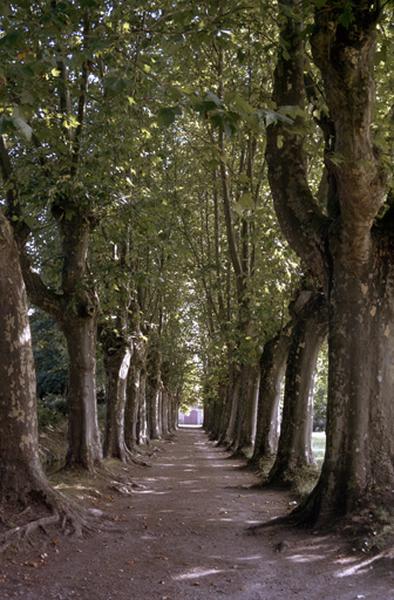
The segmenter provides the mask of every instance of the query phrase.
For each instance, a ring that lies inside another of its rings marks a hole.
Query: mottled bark
[[[336,515],[342,515],[367,507],[371,510],[384,508],[388,511],[393,504],[394,474],[394,408],[392,400],[394,388],[394,218],[389,230],[377,232],[372,262],[365,269],[364,276],[348,270],[347,264],[339,260],[335,262],[333,287],[330,300],[329,369],[329,390],[327,420],[327,439],[326,454],[320,479],[313,493],[299,509],[298,514],[301,519],[326,522]]]
[[[239,415],[240,399],[241,376],[238,370],[235,366],[232,370],[232,375],[230,383],[229,381],[228,399],[230,410],[230,414],[224,438],[223,443],[230,447],[231,447],[235,440],[237,421]]]
[[[127,446],[130,450],[134,449],[138,442],[137,432],[139,409],[140,409],[141,393],[141,367],[139,367],[135,364],[133,364],[133,358],[132,356],[128,374],[126,396],[125,423],[125,438]]]
[[[295,513],[295,518],[307,522],[324,522],[366,507],[370,512],[373,508],[388,510],[393,504],[394,475],[393,462],[393,339],[394,323],[393,300],[393,228],[392,206],[381,220],[378,214],[386,198],[387,186],[378,151],[373,145],[372,124],[374,97],[373,69],[377,18],[379,14],[379,3],[363,0],[350,2],[352,20],[346,25],[342,22],[343,8],[340,3],[329,1],[316,11],[314,29],[311,41],[314,60],[322,75],[325,95],[334,131],[333,155],[327,152],[324,157],[336,211],[329,211],[329,228],[318,212],[307,182],[307,171],[302,136],[290,126],[279,123],[268,128],[267,155],[271,187],[282,228],[292,246],[321,279],[329,304],[329,380],[326,454],[319,482],[312,493]],[[301,14],[299,0],[281,0],[281,35],[286,54],[280,51],[275,75],[274,98],[278,106],[294,106],[303,108],[305,103],[303,35],[300,18],[289,18],[288,8]],[[297,117],[296,124],[302,127],[303,117]]]
[[[68,439],[69,445],[66,460],[66,467],[79,467],[91,470],[102,460],[102,454],[100,436],[98,427],[96,393],[96,317],[75,317],[69,316],[63,323],[62,329],[66,339],[69,356],[69,378],[67,395],[69,407],[69,418]]]
[[[139,382],[139,394],[138,411],[137,434],[137,438],[138,444],[145,444],[149,443],[150,439],[150,433],[148,423],[147,394],[146,396],[147,378],[146,364],[140,369]]]
[[[327,332],[328,322],[325,301],[322,294],[314,294],[299,313],[294,316],[291,338],[287,361],[285,381],[284,402],[280,436],[276,458],[268,477],[268,484],[290,486],[310,467],[315,464],[312,451],[311,440],[311,431],[314,375],[318,354]]]
[[[170,395],[163,385],[162,393],[161,394],[162,398],[161,403],[161,416],[162,434],[164,437],[168,437],[170,433],[170,425],[169,421],[170,415]]]
[[[281,389],[281,385],[284,378],[287,359],[290,343],[291,326],[289,325],[278,334],[264,345],[264,349],[260,361],[260,380],[258,404],[257,424],[254,451],[250,463],[257,466],[261,460],[270,460],[275,454],[277,450],[279,435],[279,405]]]
[[[127,382],[131,356],[131,350],[129,342],[126,337],[112,331],[104,330],[101,335],[102,343],[104,354],[104,365],[106,376],[106,400],[107,406],[106,423],[104,445],[104,456],[107,457],[117,458],[124,462],[128,459],[128,451],[125,440],[125,413]]]
[[[148,425],[149,435],[150,439],[159,439],[161,434],[161,426],[160,419],[161,415],[160,410],[160,396],[162,383],[161,378],[161,355],[158,346],[159,341],[158,336],[152,333],[149,340],[148,358],[147,367],[146,396]]]
[[[26,293],[19,260],[19,252],[10,226],[0,209],[0,331],[0,419],[0,502],[16,508],[40,501],[45,503],[50,488],[43,473],[39,458],[36,401],[36,384]]]
[[[260,375],[258,367],[250,365],[243,365],[241,369],[240,379],[239,404],[239,412],[236,425],[234,444],[230,447],[234,454],[238,454],[250,458],[253,452],[254,442],[256,430],[257,406],[258,394]]]

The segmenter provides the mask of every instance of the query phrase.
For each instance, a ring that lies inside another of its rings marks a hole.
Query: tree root
[[[145,486],[132,482],[119,481],[113,480],[110,485],[110,489],[117,491],[120,495],[131,495],[135,490],[145,489]]]
[[[258,524],[252,525],[246,528],[246,533],[249,535],[256,535],[261,531],[273,527],[285,525],[287,526],[296,525],[296,520],[292,516],[292,512],[288,515],[280,516]]]
[[[0,537],[0,553],[2,553],[11,546],[18,546],[22,543],[30,541],[33,535],[39,531],[49,536],[49,527],[55,527],[62,533],[66,535],[73,535],[80,537],[94,531],[93,520],[105,515],[100,511],[82,509],[71,501],[60,499],[56,499],[51,508],[52,514],[47,515],[28,522],[25,524],[12,527],[5,532]],[[19,516],[24,515],[29,511],[26,508]]]
[[[134,464],[138,466],[147,467],[151,467],[152,465],[141,458],[138,457],[136,453],[129,450],[127,450],[126,457],[126,462]]]

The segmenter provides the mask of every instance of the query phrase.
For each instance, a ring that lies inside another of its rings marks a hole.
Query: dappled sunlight
[[[207,522],[234,522],[234,519],[226,517],[220,517],[218,518],[213,518],[207,519]]]
[[[379,554],[369,558],[361,561],[335,573],[335,577],[340,578],[356,575],[360,575],[364,574],[369,571],[372,567],[373,563],[382,558],[383,554]],[[335,562],[340,562],[339,560]]]
[[[263,556],[260,554],[256,555],[255,555],[243,557],[238,557],[234,560],[237,560],[241,562],[246,562],[257,561],[263,559]]]
[[[261,521],[259,520],[253,520],[247,519],[249,520],[245,520],[244,522],[249,525],[257,525],[261,523]]]
[[[184,573],[173,577],[174,580],[179,581],[191,580],[199,578],[206,577],[212,575],[216,575],[227,571],[223,569],[218,569],[214,568],[210,569],[199,567],[195,567]]]
[[[174,478],[165,476],[158,476],[154,478],[148,478],[144,477],[143,480],[145,482],[149,482],[168,481]]]
[[[287,557],[288,561],[299,563],[305,563],[317,561],[325,559],[326,557],[325,555],[305,554],[294,554]]]
[[[140,495],[166,495],[170,492],[168,491],[159,491],[151,489],[147,489],[149,490],[135,490],[134,493]]]
[[[210,467],[215,468],[225,469],[228,467],[234,468],[235,469],[239,467],[239,464],[231,463],[226,463],[224,466],[223,463],[217,463],[215,464],[210,464]]]
[[[184,480],[179,482],[180,485],[191,485],[199,483],[200,482],[196,479],[192,480]]]

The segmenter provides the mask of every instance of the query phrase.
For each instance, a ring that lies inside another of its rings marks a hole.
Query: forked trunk
[[[68,387],[69,421],[68,439],[69,445],[66,460],[66,467],[80,467],[91,470],[102,460],[102,454],[97,415],[96,390],[96,317],[76,317],[68,316],[63,323],[63,331],[66,338],[69,356],[69,382]]]
[[[318,354],[327,332],[328,323],[324,296],[315,293],[297,316],[293,327],[286,371],[283,413],[278,449],[275,462],[269,474],[268,483],[275,485],[292,485],[298,477],[303,475],[303,472],[314,464],[311,442],[311,424],[313,415],[310,404],[313,400],[313,382]]]

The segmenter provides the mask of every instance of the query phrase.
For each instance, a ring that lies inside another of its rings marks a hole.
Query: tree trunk
[[[97,415],[96,390],[96,317],[84,317],[69,316],[63,322],[62,328],[66,338],[69,357],[69,378],[68,389],[69,415],[69,429],[68,433],[69,445],[66,461],[66,467],[81,467],[92,471],[102,458],[102,454]]]
[[[180,393],[177,389],[177,391],[171,395],[171,408],[170,429],[170,433],[175,433],[178,428],[178,415],[180,407],[181,401]]]
[[[315,464],[311,444],[311,422],[313,415],[311,408],[311,403],[313,399],[313,382],[318,353],[326,335],[328,324],[324,297],[320,294],[313,294],[311,298],[296,317],[293,327],[287,363],[283,412],[280,437],[276,459],[268,477],[268,484],[289,486],[293,485],[297,478],[307,473],[308,468]]]
[[[163,387],[162,392],[162,400],[161,404],[162,414],[161,420],[162,426],[162,434],[164,437],[168,437],[170,432],[169,429],[169,411],[170,409],[169,404],[170,400],[169,394],[167,390]]]
[[[394,475],[394,343],[394,215],[386,221],[389,229],[377,232],[370,264],[366,264],[363,273],[356,273],[342,254],[340,245],[333,241],[332,247],[338,247],[333,272],[333,284],[330,297],[329,354],[329,390],[327,424],[327,448],[319,482],[311,495],[295,514],[302,520],[325,523],[333,518],[366,508],[369,512],[393,506]]]
[[[124,462],[128,459],[128,451],[125,440],[125,417],[126,395],[128,371],[130,366],[131,352],[130,348],[126,340],[121,337],[117,336],[112,332],[108,332],[103,336],[104,364],[106,375],[106,396],[107,406],[106,425],[104,445],[104,456],[107,457],[117,458]]]
[[[152,334],[150,341],[150,347],[148,353],[148,366],[146,388],[147,411],[149,436],[151,440],[160,438],[160,431],[161,427],[160,420],[161,415],[160,410],[161,375],[161,359],[160,352],[158,348],[158,338],[156,335]]]
[[[147,404],[146,389],[147,375],[145,365],[141,369],[140,373],[139,386],[139,403],[138,401],[139,408],[138,415],[137,432],[137,436],[138,444],[148,444],[150,440],[150,436],[148,422],[148,415]]]
[[[279,436],[278,431],[279,406],[281,390],[281,386],[285,373],[287,359],[289,350],[291,327],[287,326],[277,335],[266,343],[260,361],[260,380],[257,423],[255,445],[253,455],[249,464],[258,466],[261,460],[268,461],[276,454]]]
[[[260,373],[257,366],[245,365],[241,365],[240,384],[239,412],[236,425],[235,441],[231,449],[235,455],[239,455],[249,458],[253,454],[254,440],[256,431],[257,403]]]
[[[237,421],[239,410],[240,397],[241,377],[238,369],[235,366],[232,370],[231,382],[229,384],[229,399],[230,414],[225,435],[224,442],[228,447],[231,447],[235,441]]]
[[[218,405],[219,419],[219,433],[217,439],[217,445],[226,445],[227,435],[233,409],[232,396],[232,391],[234,370],[232,366],[228,366],[228,374],[226,380],[221,384],[219,384],[219,390],[218,392],[219,396],[218,400],[219,406]]]
[[[2,333],[0,339],[0,502],[11,506],[26,505],[43,499],[49,488],[39,460],[36,400],[36,385],[26,293],[19,260],[19,253],[8,222],[0,210],[0,329]]]
[[[138,443],[138,438],[137,434],[138,428],[138,417],[140,408],[141,394],[141,367],[133,363],[133,357],[132,357],[128,374],[126,396],[125,423],[125,439],[127,447],[132,451],[133,451]]]
[[[305,31],[302,26],[302,3],[297,0],[280,0],[281,43],[274,81],[274,100],[278,106],[297,106],[302,110],[295,119],[296,129],[278,122],[267,129],[267,158],[270,182],[278,217],[287,239],[324,286],[329,304],[329,366],[327,436],[326,453],[319,482],[312,493],[293,515],[300,522],[324,522],[366,509],[369,524],[371,513],[392,510],[394,482],[393,454],[394,332],[393,202],[388,195],[387,179],[380,152],[374,145],[373,131],[374,101],[376,96],[373,78],[376,43],[376,26],[383,7],[369,0],[350,3],[352,18],[344,27],[342,3],[330,1],[316,8],[311,44],[313,59],[322,76],[324,95],[329,111],[330,129],[325,148],[325,162],[330,184],[327,216],[322,214],[309,187],[307,166],[300,127],[304,128],[302,115],[305,104]]]

